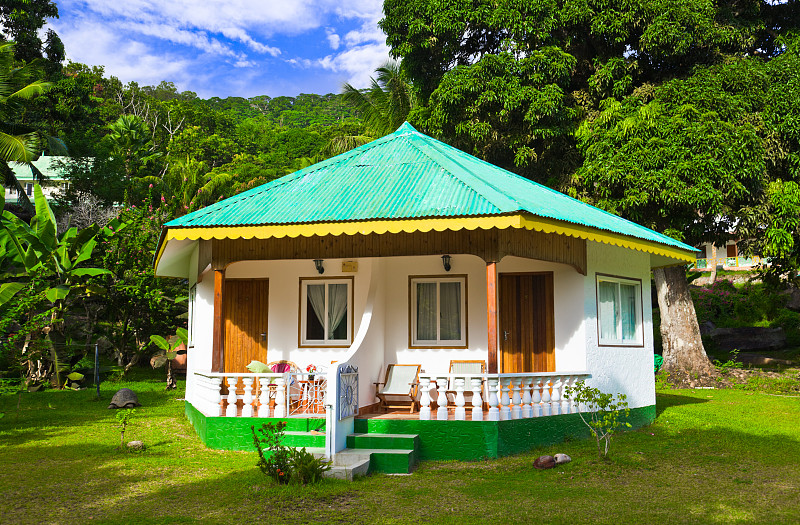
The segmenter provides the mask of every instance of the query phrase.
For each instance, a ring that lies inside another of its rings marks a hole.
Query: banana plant
[[[29,225],[9,212],[3,211],[0,220],[0,274],[4,283],[0,286],[0,306],[10,301],[21,291],[32,286],[36,287],[35,293],[40,295],[47,301],[28,312],[28,320],[45,309],[50,316],[39,330],[46,348],[51,352],[49,358],[54,368],[56,384],[60,383],[58,362],[63,361],[57,354],[56,345],[64,345],[66,341],[63,319],[65,313],[78,298],[103,293],[103,288],[96,281],[97,277],[111,273],[105,269],[87,266],[97,244],[98,226],[93,226],[79,231],[75,228],[71,228],[59,235],[54,215],[38,183],[34,189],[36,213]],[[28,357],[28,380],[42,379],[50,372],[37,365],[33,371]],[[33,334],[28,334],[23,350],[24,355]],[[110,226],[119,230],[123,226],[114,221]],[[4,206],[4,198],[0,196],[0,206]]]
[[[151,335],[149,339],[165,353],[155,356],[151,362],[154,369],[166,365],[167,369],[167,390],[176,389],[176,382],[172,373],[171,364],[171,360],[175,359],[178,353],[178,348],[182,345],[188,344],[188,332],[186,328],[180,327],[176,329],[176,334],[167,339],[159,335]]]

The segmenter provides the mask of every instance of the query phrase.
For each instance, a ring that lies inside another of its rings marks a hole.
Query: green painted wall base
[[[283,418],[207,417],[194,407],[187,401],[185,405],[185,412],[200,438],[209,448],[223,450],[241,450],[254,451],[251,426],[258,428],[263,424],[273,422],[284,421],[287,425],[285,430],[291,432],[308,432],[317,431],[322,434],[315,438],[313,444],[298,436],[304,442],[293,443],[294,437],[288,434],[285,436],[284,443],[289,446],[313,446],[324,447],[325,433],[325,418]]]
[[[415,434],[420,437],[416,460],[473,460],[485,458],[495,458],[523,452],[539,446],[559,443],[568,437],[584,439],[591,435],[577,413],[553,416],[495,422],[483,421],[460,421],[369,419],[356,419],[354,431],[358,433]],[[253,448],[250,426],[280,420],[275,418],[242,418],[206,417],[186,401],[186,413],[202,441],[210,448],[232,450],[249,450]],[[308,432],[314,430],[325,431],[325,419],[286,418],[287,431]],[[634,429],[649,424],[656,418],[655,405],[631,409],[628,421]]]

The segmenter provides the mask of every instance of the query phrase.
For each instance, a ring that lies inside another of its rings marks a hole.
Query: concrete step
[[[324,451],[326,437],[324,432],[313,431],[309,432],[297,431],[286,431],[284,434],[283,444],[290,447],[299,448],[306,447],[307,449],[312,448],[320,448]]]
[[[417,455],[415,449],[391,449],[375,448],[371,449],[363,448],[348,448],[337,453],[334,459],[334,465],[343,465],[365,460],[369,460],[369,472],[396,473],[406,474],[411,473],[417,461]]]
[[[419,437],[415,434],[397,434],[375,433],[355,433],[347,436],[347,447],[354,449],[392,449],[417,450],[419,447]]]

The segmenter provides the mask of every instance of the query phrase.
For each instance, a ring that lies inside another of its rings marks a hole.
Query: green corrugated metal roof
[[[298,224],[305,223],[439,217],[485,216],[524,212],[537,216],[595,228],[693,251],[692,247],[639,225],[603,211],[481,160],[418,132],[406,122],[395,132],[365,145],[166,223],[168,228]]]
[[[58,163],[65,157],[49,156],[43,156],[31,163],[42,173],[46,180],[57,181],[65,180],[62,169]],[[21,182],[30,181],[34,178],[30,168],[26,164],[12,163],[10,165],[16,178]]]

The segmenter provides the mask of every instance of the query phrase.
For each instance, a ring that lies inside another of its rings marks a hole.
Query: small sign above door
[[[358,270],[358,261],[343,261],[342,264],[342,272],[345,273],[356,273]]]

